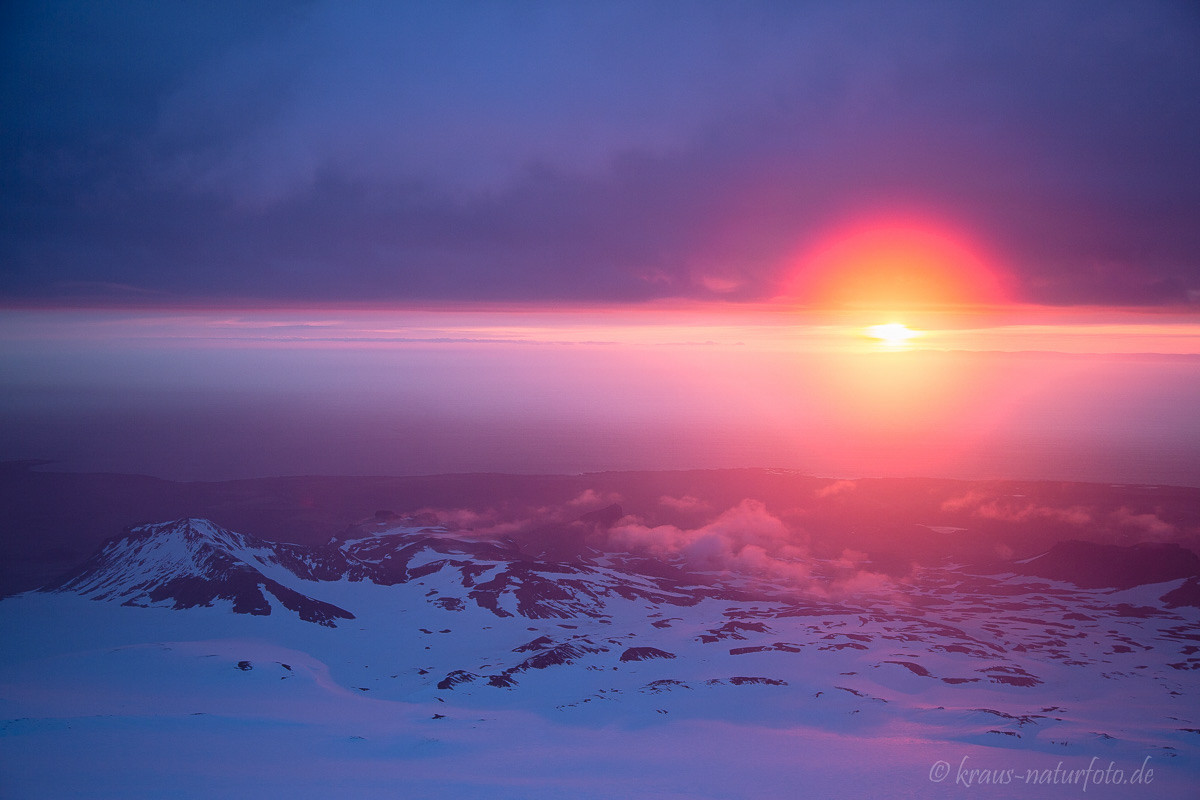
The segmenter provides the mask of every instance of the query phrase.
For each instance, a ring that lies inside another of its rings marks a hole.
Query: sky
[[[1010,274],[1014,297],[1035,304],[1190,305],[1200,304],[1200,149],[1200,10],[1191,2],[1048,2],[988,4],[945,2],[221,3],[39,3],[7,2],[2,14],[3,167],[0,298],[11,305],[338,302],[631,302],[665,298],[768,300],[786,289],[803,253],[841,226],[877,216],[917,215],[966,233]]]
[[[761,2],[662,2],[498,3],[4,3],[0,24],[0,459],[49,458],[60,467],[207,480],[282,474],[388,474],[767,466],[831,475],[897,474],[1200,483],[1200,76],[1200,9],[1191,2]]]

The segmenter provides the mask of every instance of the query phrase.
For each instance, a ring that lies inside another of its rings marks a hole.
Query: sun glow
[[[980,246],[942,223],[902,218],[876,218],[833,229],[819,238],[799,259],[785,294],[811,308],[903,312],[976,308],[1007,302],[1004,276]]]
[[[867,327],[864,332],[869,337],[877,340],[887,347],[898,348],[907,346],[911,339],[921,336],[921,332],[913,330],[901,323],[887,323]]]

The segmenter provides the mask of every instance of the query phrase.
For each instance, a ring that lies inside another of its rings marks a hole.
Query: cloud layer
[[[16,3],[6,10],[0,85],[4,95],[0,297],[160,302],[231,298],[267,300],[637,300],[663,296],[765,298],[786,281],[797,252],[832,225],[879,210],[918,211],[972,232],[1015,274],[1020,297],[1043,302],[1185,303],[1199,292],[1200,157],[1191,138],[1200,125],[1200,16],[1186,4],[1030,3],[983,9],[948,3],[881,4],[360,4],[260,2],[199,7]]]
[[[608,547],[667,560],[681,559],[691,570],[722,571],[782,582],[796,590],[816,594],[873,592],[887,590],[892,583],[888,577],[869,568],[869,556],[865,553],[846,550],[839,559],[817,561],[809,554],[806,534],[790,527],[768,510],[762,501],[748,498],[697,528],[682,528],[668,524],[650,526],[635,517],[625,517],[608,531]]]

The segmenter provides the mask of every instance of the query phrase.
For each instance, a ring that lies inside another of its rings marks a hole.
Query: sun
[[[886,323],[867,327],[864,332],[867,336],[877,340],[882,344],[888,347],[897,348],[907,346],[911,339],[922,335],[920,331],[916,331],[901,323]]]

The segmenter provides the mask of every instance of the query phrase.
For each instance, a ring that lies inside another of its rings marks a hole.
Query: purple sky
[[[1014,274],[1017,299],[1044,304],[1192,305],[1200,303],[1200,11],[1195,2],[628,3],[56,3],[6,3],[1,13],[0,303],[389,302],[425,301],[618,302],[665,297],[763,299],[777,291],[798,251],[827,229],[862,214],[920,212],[970,232]]]

